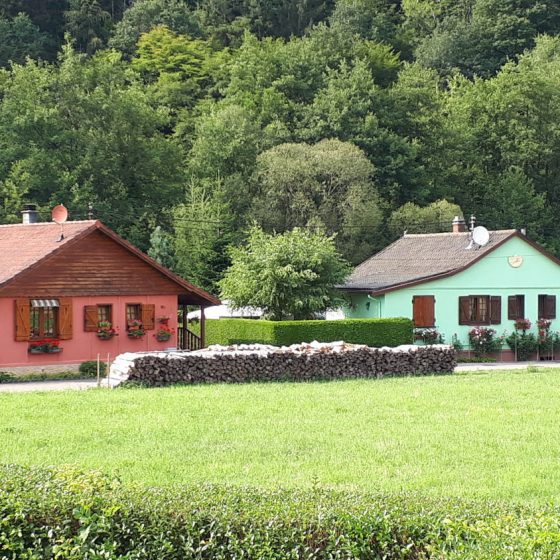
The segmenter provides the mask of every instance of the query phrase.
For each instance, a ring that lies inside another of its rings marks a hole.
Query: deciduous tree
[[[294,319],[310,319],[330,308],[338,306],[342,301],[334,286],[342,283],[350,272],[350,268],[337,251],[332,237],[296,228],[283,234],[271,235],[255,227],[250,232],[246,246],[231,249],[232,263],[220,283],[222,298],[228,300],[233,307],[260,307],[271,320]]]

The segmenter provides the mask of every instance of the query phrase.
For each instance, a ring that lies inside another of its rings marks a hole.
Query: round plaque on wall
[[[509,257],[508,258],[508,262],[511,267],[515,268],[519,268],[523,263],[523,257],[519,256],[511,256]]]

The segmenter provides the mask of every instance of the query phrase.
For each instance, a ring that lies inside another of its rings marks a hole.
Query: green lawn
[[[0,394],[0,462],[49,465],[72,464],[119,473],[123,479],[155,484],[204,481],[265,485],[309,485],[315,483],[386,491],[413,490],[438,494],[544,501],[560,497],[560,370],[541,370],[430,377],[300,384],[223,385],[126,390],[20,394]]]

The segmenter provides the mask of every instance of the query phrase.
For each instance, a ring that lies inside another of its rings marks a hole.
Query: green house
[[[455,337],[468,349],[468,333],[474,326],[491,325],[500,336],[504,331],[513,332],[515,319],[528,318],[532,323],[532,329],[535,333],[537,319],[551,319],[551,330],[560,330],[560,323],[556,314],[556,299],[560,294],[560,261],[518,230],[484,231],[486,238],[481,245],[474,242],[472,233],[467,231],[462,220],[455,218],[451,233],[417,234],[406,234],[383,250],[357,266],[341,289],[349,295],[350,305],[344,311],[347,318],[410,317],[418,329],[437,329],[449,344]]]

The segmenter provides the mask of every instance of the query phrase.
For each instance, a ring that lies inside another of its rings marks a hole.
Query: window
[[[413,318],[414,326],[418,328],[427,328],[435,326],[435,300],[434,296],[414,296],[412,301],[413,307]]]
[[[58,311],[58,307],[36,307],[32,306],[30,309],[30,338],[55,338],[57,335]]]
[[[475,295],[473,296],[465,296],[459,297],[459,324],[464,325],[476,325],[501,324],[501,296]]]
[[[14,300],[15,308],[15,341],[21,342],[46,338],[56,338],[62,340],[72,339],[73,333],[73,305],[72,298],[62,298],[54,300],[19,298]]]
[[[556,319],[556,296],[552,295],[540,294],[538,297],[538,319]]]
[[[112,304],[101,304],[99,305],[90,305],[84,306],[84,331],[89,332],[97,332],[100,322],[105,321],[113,323]]]
[[[521,319],[525,318],[525,299],[524,295],[515,295],[511,296],[508,296],[508,320],[514,320]]]
[[[126,318],[127,324],[135,320],[141,320],[141,304],[126,304]]]
[[[98,322],[112,322],[112,305],[108,304],[97,305]]]

